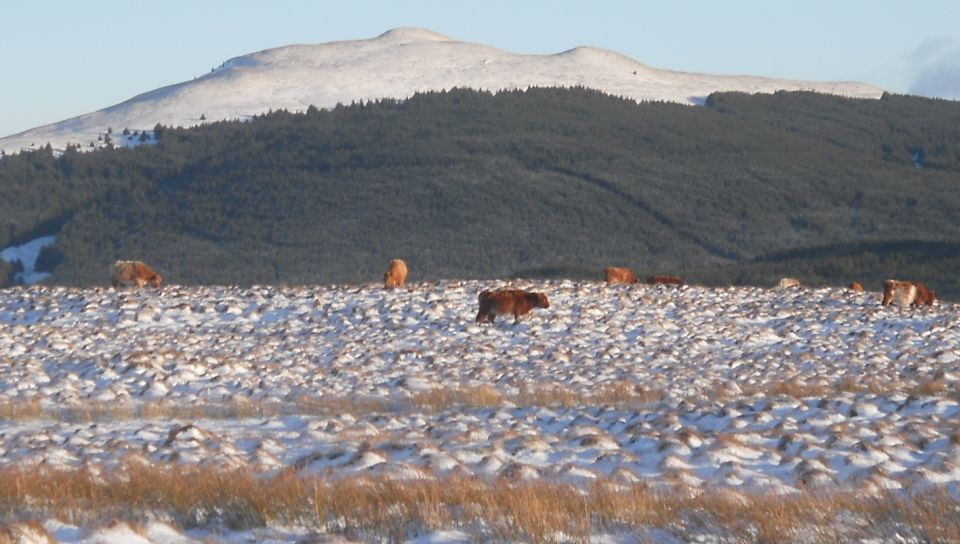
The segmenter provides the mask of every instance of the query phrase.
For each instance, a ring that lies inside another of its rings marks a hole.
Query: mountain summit
[[[780,90],[805,90],[861,98],[878,98],[884,91],[874,86],[853,82],[808,82],[745,76],[719,76],[654,69],[613,51],[590,47],[579,47],[553,55],[519,55],[484,45],[458,41],[428,30],[413,28],[396,28],[371,39],[279,47],[230,59],[202,77],[150,91],[108,108],[0,139],[0,150],[11,153],[49,143],[57,150],[74,143],[82,148],[102,145],[101,138],[110,130],[150,131],[157,123],[167,126],[189,126],[212,121],[247,118],[272,110],[302,111],[311,105],[324,109],[357,101],[391,98],[404,99],[418,92],[448,89],[456,87],[490,90],[580,86],[640,101],[666,101],[699,105],[711,92],[734,91],[768,93]],[[114,136],[114,143],[124,143]]]

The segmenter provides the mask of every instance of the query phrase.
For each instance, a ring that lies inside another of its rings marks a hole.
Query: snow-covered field
[[[809,489],[855,490],[868,496],[887,489],[922,490],[940,486],[960,498],[960,314],[953,303],[937,302],[933,309],[881,308],[880,294],[839,289],[791,289],[613,286],[593,282],[517,281],[511,285],[547,293],[551,306],[523,317],[519,325],[501,316],[494,325],[474,325],[479,292],[508,282],[450,281],[385,290],[378,285],[238,288],[165,286],[160,292],[37,286],[0,291],[0,402],[8,413],[0,434],[0,466],[36,466],[107,470],[135,457],[149,462],[245,467],[270,475],[284,468],[334,478],[362,474],[399,478],[431,478],[447,474],[570,482],[587,487],[599,478],[674,490],[731,489],[754,493],[786,494]]]
[[[405,99],[418,92],[446,90],[456,87],[494,91],[543,87],[565,87],[580,86],[640,101],[667,101],[701,105],[710,93],[721,91],[769,93],[779,90],[807,90],[860,98],[880,98],[883,89],[858,82],[812,82],[748,76],[724,76],[679,72],[649,67],[615,52],[593,47],[578,47],[552,55],[523,55],[506,52],[489,46],[458,41],[424,29],[399,28],[370,39],[275,48],[230,59],[216,69],[197,78],[146,92],[119,104],[81,116],[0,138],[0,149],[9,154],[50,144],[57,151],[72,143],[84,150],[105,146],[108,129],[113,129],[110,139],[115,146],[130,147],[141,142],[137,134],[121,135],[120,130],[145,131],[146,142],[152,142],[154,125],[187,127],[220,120],[246,120],[272,110],[304,111],[311,105],[320,108],[386,98]]]

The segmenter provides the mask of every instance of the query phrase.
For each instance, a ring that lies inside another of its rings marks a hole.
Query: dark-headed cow
[[[142,261],[125,261],[119,260],[114,263],[111,272],[111,285],[115,288],[122,286],[127,287],[135,286],[141,288],[146,284],[150,284],[159,289],[161,281],[161,277]]]
[[[624,283],[628,284],[637,283],[637,280],[629,269],[620,267],[608,267],[604,269],[604,277],[606,283],[615,284]]]
[[[655,275],[647,278],[646,283],[654,285],[669,285],[682,286],[683,284],[682,279],[676,276],[664,275]]]
[[[388,288],[402,287],[407,276],[408,270],[405,262],[399,258],[391,260],[387,269],[383,275],[384,286]]]
[[[936,295],[921,283],[889,279],[884,282],[884,292],[882,302],[882,306],[887,306],[891,304],[895,304],[899,306],[905,306],[912,305],[919,308],[923,305],[932,306]]]
[[[484,290],[478,295],[479,309],[476,318],[478,324],[485,322],[493,323],[496,315],[513,314],[515,319],[514,324],[518,323],[520,316],[527,314],[534,308],[549,308],[549,303],[545,294],[540,292],[529,292],[517,289],[501,289],[493,291]]]

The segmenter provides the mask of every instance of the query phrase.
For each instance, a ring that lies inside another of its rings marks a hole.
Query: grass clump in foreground
[[[656,528],[684,540],[708,533],[735,542],[837,542],[898,536],[925,542],[960,542],[960,504],[942,491],[867,497],[853,491],[811,492],[774,496],[753,495],[715,488],[698,494],[656,491],[641,485],[618,485],[602,481],[586,488],[563,483],[449,476],[412,480],[366,477],[330,479],[284,471],[268,476],[245,469],[226,470],[200,466],[150,465],[131,461],[115,471],[99,474],[89,470],[64,471],[39,468],[10,468],[0,471],[0,534],[10,533],[10,528],[53,518],[86,527],[114,520],[136,525],[155,518],[185,529],[218,524],[236,530],[272,525],[303,526],[320,533],[335,533],[366,540],[400,541],[440,529],[461,529],[481,540],[545,542],[584,541],[595,534],[633,532],[641,536]]]

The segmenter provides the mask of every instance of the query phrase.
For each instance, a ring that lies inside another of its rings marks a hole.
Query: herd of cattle
[[[484,290],[478,296],[479,309],[476,318],[477,323],[494,322],[495,316],[512,314],[516,323],[520,317],[528,313],[534,308],[550,308],[546,294],[539,292],[529,292],[519,289],[503,288],[494,291]],[[885,281],[882,306],[896,305],[920,307],[924,305],[932,306],[936,295],[921,283],[889,279]],[[115,261],[111,273],[111,283],[113,287],[143,287],[150,284],[159,289],[162,278],[142,261]],[[402,259],[393,259],[382,276],[385,289],[404,286],[408,272],[407,264]],[[628,284],[641,283],[630,270],[620,267],[606,267],[604,271],[604,282],[612,284]],[[646,278],[646,284],[682,286],[683,282],[678,276],[656,275]],[[782,278],[777,286],[782,289],[801,287],[800,280],[793,278]],[[865,291],[860,282],[852,282],[848,288],[855,291]]]

